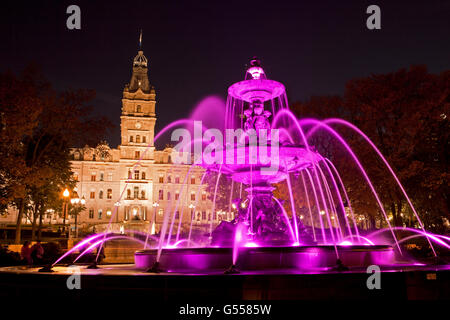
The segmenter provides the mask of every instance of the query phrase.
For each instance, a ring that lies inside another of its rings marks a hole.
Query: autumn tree
[[[59,193],[63,187],[72,185],[69,152],[69,148],[76,145],[91,144],[103,139],[110,122],[105,117],[96,117],[92,115],[92,107],[89,103],[95,96],[92,90],[69,90],[57,93],[47,82],[41,80],[42,76],[34,69],[18,79],[10,73],[0,75],[0,104],[6,129],[14,132],[12,137],[2,137],[0,152],[3,159],[8,158],[1,169],[2,177],[2,191],[6,196],[3,201],[5,205],[14,204],[18,209],[18,214],[16,228],[16,243],[20,243],[21,229],[21,222],[26,210],[31,206],[34,215],[33,220],[33,228],[39,215],[43,214],[48,197],[54,197],[53,193]],[[15,114],[14,110],[19,111],[19,115]]]

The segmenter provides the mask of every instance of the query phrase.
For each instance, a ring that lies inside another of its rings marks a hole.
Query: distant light
[[[63,196],[67,198],[68,196],[69,198],[69,190],[66,188],[63,193]]]
[[[260,67],[255,66],[248,69],[248,73],[250,73],[252,75],[253,79],[257,80],[260,79],[261,74],[265,73],[264,72],[262,68]]]
[[[303,219],[305,217],[302,215],[300,215],[300,219]]]
[[[325,211],[323,210],[321,210],[320,213],[320,215],[325,215]]]
[[[233,209],[236,209],[236,207],[237,209],[236,204],[233,203],[232,206]]]
[[[244,202],[241,203],[241,208],[246,208],[246,203]]]
[[[245,247],[259,247],[259,245],[253,242],[249,242],[245,244]]]

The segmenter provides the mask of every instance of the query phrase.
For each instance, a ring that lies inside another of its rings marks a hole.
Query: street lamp
[[[155,231],[156,227],[156,211],[159,206],[159,204],[158,202],[154,202],[152,205],[154,208],[152,220],[151,232],[149,233],[154,234],[155,234],[156,230]]]
[[[190,245],[190,242],[192,230],[192,226],[194,219],[194,213],[195,205],[191,203],[188,207],[191,209],[191,221],[189,231],[188,241],[188,245]]]
[[[68,189],[66,188],[63,192],[63,200],[64,198],[63,207],[63,231],[64,235],[66,231],[66,219],[68,207],[68,203],[67,201],[70,194]]]
[[[70,200],[70,201],[73,206],[81,204],[81,206],[84,206],[86,202],[84,195],[81,199],[79,198],[77,193],[76,192],[74,193],[75,197]],[[75,216],[75,237],[78,238],[78,225],[77,221],[78,213],[76,213]]]

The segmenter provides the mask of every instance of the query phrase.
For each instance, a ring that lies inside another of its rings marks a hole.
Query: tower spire
[[[142,29],[140,30],[139,43],[139,50],[142,50]]]

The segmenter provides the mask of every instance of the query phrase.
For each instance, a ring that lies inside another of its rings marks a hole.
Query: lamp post
[[[70,194],[68,189],[66,188],[63,192],[63,228],[63,232],[65,236],[66,228],[66,219],[68,206],[68,202],[67,201]]]
[[[152,205],[154,207],[152,221],[151,234],[155,234],[156,230],[156,213],[158,206],[159,208],[159,204],[158,202],[154,202]]]
[[[87,202],[86,201],[84,197],[84,196],[80,199],[76,193],[75,192],[75,197],[70,200],[72,205],[76,205],[81,204],[81,206],[85,206],[83,205]],[[78,211],[75,215],[75,238],[78,238],[78,222],[77,224]]]
[[[189,206],[189,207],[191,210],[191,220],[189,232],[188,240],[188,244],[190,247],[190,242],[192,230],[192,227],[194,219],[194,213],[195,205],[191,203]]]
[[[155,229],[156,211],[157,207],[159,207],[159,203],[158,202],[154,202],[152,205],[154,208],[152,220],[151,225],[149,232],[147,232],[146,240],[145,241],[144,249],[145,251],[148,241],[149,235],[152,234],[152,235],[155,234]]]

